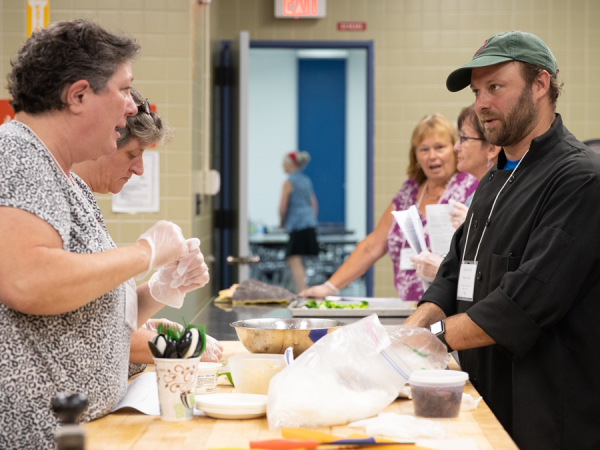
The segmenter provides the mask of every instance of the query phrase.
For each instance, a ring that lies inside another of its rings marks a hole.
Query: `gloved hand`
[[[309,288],[302,291],[298,294],[300,297],[311,298],[323,298],[327,296],[339,294],[339,290],[331,283],[328,280],[326,283]]]
[[[223,355],[223,348],[219,341],[215,339],[208,335],[206,335],[206,350],[202,353],[200,361],[203,362],[219,362]]]
[[[188,255],[188,247],[184,238],[180,227],[171,222],[161,220],[140,236],[139,240],[146,240],[152,249],[152,254],[150,264],[147,270],[136,277],[136,279],[143,279],[151,270],[159,268],[171,262],[176,261]]]
[[[167,326],[172,329],[177,328],[183,330],[183,326],[176,322],[171,321],[167,319],[162,318],[160,319],[149,319],[144,325],[144,327],[151,331],[158,332],[158,327],[161,322],[163,325],[163,329]]]
[[[198,288],[203,287],[209,280],[208,268],[200,251],[200,240],[196,238],[192,238],[187,241],[188,255],[180,260],[165,265],[152,276],[148,284],[151,296],[157,301],[176,308],[181,308],[186,293]]]
[[[449,204],[454,208],[450,213],[451,217],[452,226],[456,229],[465,221],[468,209],[467,206],[459,202],[453,200],[449,200]]]
[[[433,281],[436,275],[440,265],[444,259],[442,257],[431,253],[426,251],[412,257],[411,256],[411,260],[418,276],[425,281],[429,282]]]

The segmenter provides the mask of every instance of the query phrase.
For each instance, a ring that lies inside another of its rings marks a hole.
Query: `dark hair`
[[[11,61],[12,71],[8,77],[8,89],[12,97],[11,105],[16,113],[22,111],[32,114],[63,108],[62,95],[64,88],[80,80],[87,80],[95,93],[105,89],[109,80],[114,74],[120,65],[132,60],[139,53],[140,47],[133,38],[123,35],[117,35],[106,30],[99,25],[88,20],[79,19],[73,21],[53,23],[46,28],[32,34],[19,50],[15,59]]]
[[[119,129],[120,137],[117,141],[117,147],[122,148],[129,144],[132,140],[136,139],[143,148],[155,144],[161,144],[170,139],[170,129],[162,120],[159,115],[151,111],[149,113],[142,111],[135,115],[127,117],[126,127]],[[144,103],[144,97],[136,90],[131,87],[131,96],[138,107]]]
[[[435,114],[426,116],[421,119],[413,131],[409,153],[409,166],[407,170],[407,174],[409,178],[415,181],[420,185],[427,180],[425,173],[419,165],[416,156],[416,150],[423,140],[430,136],[446,135],[450,141],[453,147],[458,139],[454,126],[442,115],[437,113]],[[454,159],[454,166],[456,171],[456,152],[453,151]]]
[[[521,62],[521,68],[522,74],[527,86],[531,86],[541,71],[548,70],[539,65],[531,63]],[[559,82],[557,77],[559,72],[558,67],[555,74],[550,74],[550,84],[548,92],[548,95],[552,106],[556,109],[557,100],[562,91],[564,84],[563,82]]]
[[[474,104],[469,106],[462,109],[458,117],[457,121],[457,125],[459,134],[462,127],[465,122],[471,125],[477,133],[477,137],[485,140],[485,137],[479,121],[475,111]]]

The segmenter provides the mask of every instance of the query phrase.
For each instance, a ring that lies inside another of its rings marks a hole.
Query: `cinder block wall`
[[[117,245],[121,246],[133,244],[142,233],[160,219],[173,221],[181,227],[186,238],[199,237],[202,242],[201,247],[206,256],[212,252],[210,238],[211,209],[209,197],[203,197],[201,215],[195,213],[195,196],[192,190],[193,169],[201,169],[206,142],[204,136],[208,131],[204,117],[205,95],[209,95],[202,81],[211,74],[202,57],[205,48],[206,34],[195,29],[203,27],[205,15],[209,14],[209,6],[203,6],[192,0],[50,0],[50,22],[79,18],[89,18],[114,31],[122,31],[136,37],[142,48],[140,56],[133,64],[134,86],[157,107],[157,111],[173,129],[174,139],[166,146],[152,149],[160,152],[160,212],[131,215],[111,212],[111,195],[96,195],[110,233]],[[26,2],[19,0],[0,0],[1,23],[0,44],[0,72],[2,76],[2,90],[0,98],[8,98],[6,75],[10,70],[10,61],[26,38]],[[164,309],[157,315],[180,321],[183,315],[189,322],[210,297],[210,285],[187,296],[182,310]]]
[[[468,90],[453,95],[445,89],[445,79],[452,70],[467,62],[487,38],[501,31],[520,30],[534,33],[543,39],[555,54],[559,64],[560,76],[565,82],[565,91],[557,106],[568,128],[580,139],[600,138],[600,78],[597,73],[600,68],[600,30],[597,25],[600,15],[600,2],[592,0],[333,0],[327,1],[327,17],[322,19],[274,19],[274,0],[212,0],[213,14],[212,35],[214,39],[230,40],[241,30],[249,30],[251,40],[373,40],[375,44],[375,214],[377,222],[406,177],[410,136],[415,125],[424,115],[439,112],[454,121],[461,108],[473,102],[474,98]],[[387,255],[375,265],[375,296],[397,296],[393,284],[393,269]],[[339,21],[367,21],[367,32],[339,32],[336,27]]]

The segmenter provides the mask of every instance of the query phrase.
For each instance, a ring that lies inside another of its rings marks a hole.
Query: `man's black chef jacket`
[[[447,316],[464,312],[495,341],[497,345],[461,351],[460,366],[469,373],[472,382],[521,450],[538,449],[600,449],[600,158],[580,142],[564,127],[560,116],[557,115],[549,131],[533,140],[529,150],[516,170],[499,170],[506,162],[504,151],[500,153],[498,163],[481,180],[464,223],[455,233],[449,253],[442,264],[433,283],[423,296],[421,302],[432,302],[441,307]],[[507,179],[509,180],[497,201],[478,254],[473,302],[457,301],[457,284],[468,225],[472,217],[465,257],[466,261],[473,260],[495,197]]]

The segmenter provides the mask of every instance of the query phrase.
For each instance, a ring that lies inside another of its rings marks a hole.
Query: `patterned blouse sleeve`
[[[37,216],[55,228],[63,240],[63,248],[67,250],[69,246],[70,222],[70,207],[64,192],[66,185],[66,179],[63,187],[59,177],[63,176],[54,165],[49,156],[17,128],[8,124],[0,133],[0,206],[9,206],[27,211]],[[6,132],[11,128],[15,128],[17,132]]]

